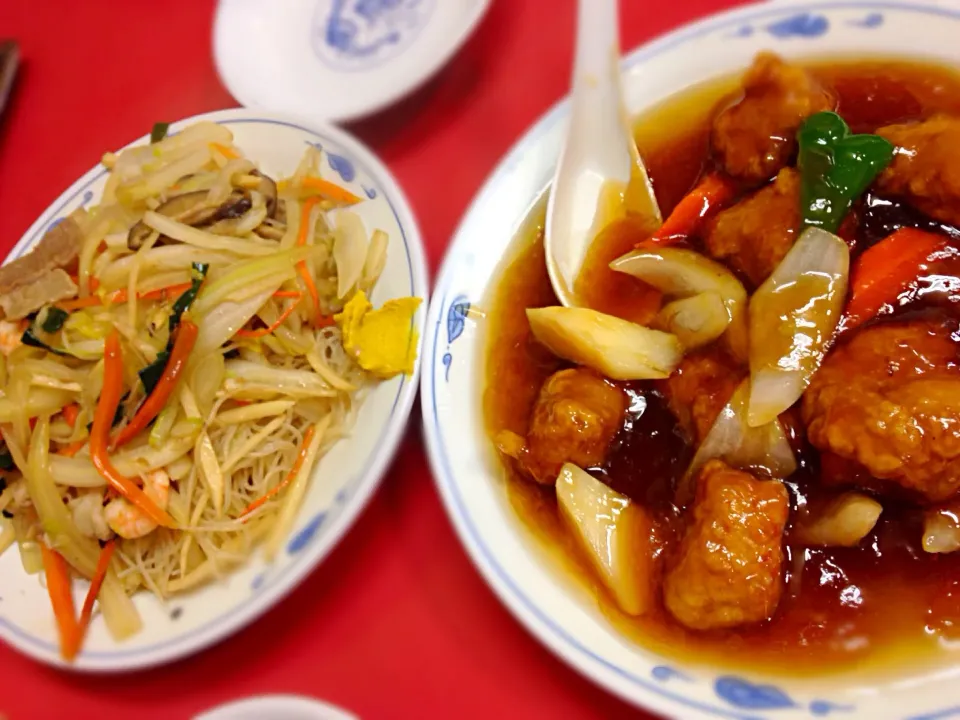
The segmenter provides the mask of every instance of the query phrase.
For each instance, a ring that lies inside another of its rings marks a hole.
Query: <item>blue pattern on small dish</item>
[[[328,152],[326,156],[330,166],[340,177],[345,182],[352,182],[356,176],[356,171],[351,161],[344,156]]]
[[[400,55],[413,43],[431,17],[437,0],[319,0],[314,12],[310,34],[314,55],[322,62],[340,71],[363,71],[375,68]]]
[[[458,295],[449,307],[446,324],[447,334],[447,344],[446,351],[440,360],[446,369],[445,374],[445,380],[449,382],[449,375],[453,360],[450,346],[463,332],[471,304],[467,299],[466,295]]]

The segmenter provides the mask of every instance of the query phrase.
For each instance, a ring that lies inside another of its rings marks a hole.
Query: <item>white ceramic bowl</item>
[[[286,0],[266,3],[261,0],[219,0],[214,22],[213,47],[217,70],[231,94],[245,106],[295,113],[299,116],[340,121],[353,119],[378,111],[414,90],[440,69],[466,41],[488,9],[491,0],[404,0],[400,2],[371,2],[367,0]]]
[[[236,631],[268,610],[311,572],[342,537],[371,496],[394,455],[414,401],[420,364],[418,359],[415,375],[383,382],[365,397],[353,434],[336,445],[317,465],[286,548],[267,566],[255,552],[251,561],[221,581],[162,604],[151,595],[142,592],[134,599],[143,619],[143,632],[120,644],[113,642],[100,618],[93,621],[83,652],[70,667],[83,670],[130,670],[167,662],[199,650]],[[428,280],[420,234],[408,202],[388,170],[362,144],[338,128],[250,110],[234,109],[200,115],[174,124],[172,131],[202,118],[229,126],[239,147],[267,173],[274,177],[292,174],[308,144],[320,143],[324,157],[321,173],[366,199],[355,208],[369,229],[382,228],[389,234],[388,262],[371,298],[375,306],[394,296],[427,296]],[[49,599],[37,576],[25,575],[16,548],[11,548],[0,557],[0,638],[37,659],[61,666],[56,631]],[[37,242],[50,224],[78,207],[95,203],[104,186],[107,172],[98,165],[83,176],[50,205],[14,248],[7,260],[17,257]],[[420,334],[424,334],[426,312],[418,312],[416,322]],[[84,587],[76,587],[78,606],[83,602]]]
[[[196,716],[193,720],[359,720],[356,716],[330,704],[309,698],[292,695],[265,695],[240,700],[219,706]]]
[[[496,269],[529,208],[550,182],[563,137],[569,103],[564,101],[545,115],[508,154],[484,186],[462,222],[440,273],[430,309],[421,392],[425,433],[435,476],[449,515],[476,566],[507,607],[543,643],[575,669],[634,704],[676,717],[789,718],[816,716],[929,719],[960,715],[959,665],[947,658],[938,666],[922,670],[906,666],[883,678],[850,673],[807,679],[740,674],[661,657],[623,638],[604,618],[593,599],[543,561],[536,544],[514,516],[492,463],[481,416],[483,326],[467,310],[482,303]],[[634,114],[691,85],[745,68],[760,49],[771,49],[787,57],[890,54],[937,58],[960,66],[960,5],[863,0],[859,2],[785,0],[742,8],[696,22],[632,52],[623,62],[626,103]]]

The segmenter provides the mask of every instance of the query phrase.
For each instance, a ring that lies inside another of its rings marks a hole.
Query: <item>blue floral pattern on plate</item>
[[[764,25],[755,26],[750,24],[742,24],[731,33],[729,37],[750,37],[759,29],[778,39],[799,38],[816,38],[824,35],[830,31],[830,22],[824,14],[809,12],[803,12],[786,17]],[[847,25],[868,29],[880,27],[884,21],[884,15],[879,12],[871,12],[860,18],[854,18],[847,21]]]
[[[471,306],[465,295],[457,295],[448,310],[446,322],[447,334],[447,348],[445,353],[442,358],[442,362],[446,369],[445,374],[445,380],[449,382],[449,374],[453,359],[450,349],[450,345],[464,332],[466,320]]]

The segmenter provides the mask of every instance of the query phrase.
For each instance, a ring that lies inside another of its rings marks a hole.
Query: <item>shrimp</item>
[[[124,498],[115,498],[103,509],[108,524],[121,538],[132,539],[142,537],[156,529],[157,523],[152,520],[133,504]],[[156,470],[142,475],[144,483],[143,487],[144,493],[162,509],[166,509],[169,499],[169,475],[163,470]]]
[[[83,492],[69,501],[68,506],[71,511],[74,523],[81,534],[87,537],[103,540],[107,540],[113,537],[113,532],[108,524],[105,514],[103,503],[103,495],[101,491]]]
[[[21,339],[24,329],[20,322],[14,322],[6,320],[0,320],[0,351],[4,356],[8,356],[18,347],[22,344]]]

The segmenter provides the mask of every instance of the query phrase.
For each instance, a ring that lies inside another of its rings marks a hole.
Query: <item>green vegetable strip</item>
[[[842,118],[834,112],[820,112],[809,117],[800,128],[797,135],[799,148],[798,163],[801,174],[801,209],[804,228],[814,225],[834,234],[854,202],[892,160],[895,147],[883,137],[870,134],[851,135],[849,128]]]
[[[150,143],[153,144],[157,143],[163,140],[167,135],[170,123],[164,122],[156,122],[151,130],[150,139]]]
[[[169,320],[170,337],[166,349],[160,352],[154,361],[139,371],[139,377],[147,395],[150,395],[163,374],[170,356],[173,343],[173,333],[179,324],[183,314],[193,303],[197,296],[209,268],[207,263],[192,263],[192,286],[178,297],[173,306]]]
[[[69,316],[69,312],[53,306],[47,308],[45,317],[41,324],[42,330],[47,333],[53,333],[60,330]]]

